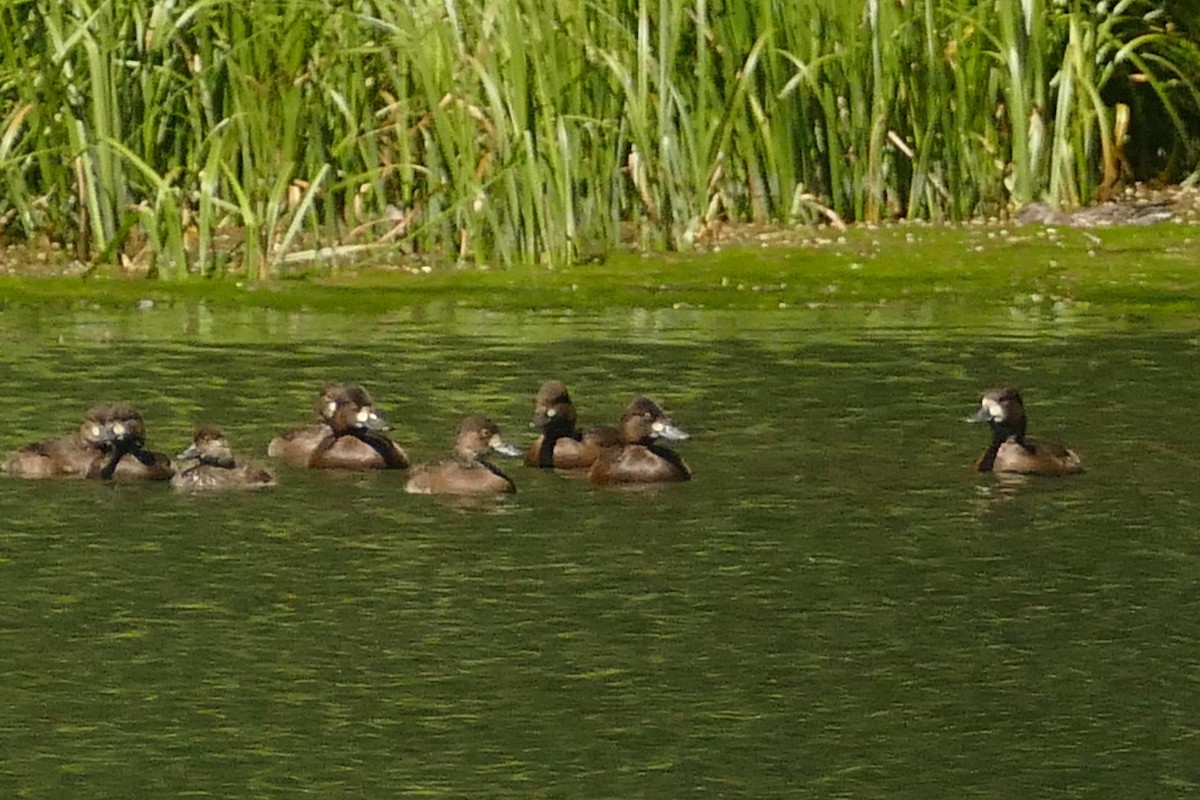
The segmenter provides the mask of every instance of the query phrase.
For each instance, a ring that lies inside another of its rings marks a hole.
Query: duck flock
[[[311,423],[281,432],[269,444],[267,454],[294,468],[346,470],[406,470],[406,491],[421,494],[503,494],[517,491],[512,479],[488,459],[491,454],[520,458],[523,452],[503,439],[499,426],[485,415],[472,414],[460,421],[451,458],[413,466],[405,450],[388,436],[389,424],[376,409],[369,393],[361,385],[331,383],[322,387],[314,406],[316,417]],[[270,488],[278,483],[274,472],[251,459],[234,455],[221,429],[205,425],[196,430],[192,442],[175,460],[147,448],[145,419],[132,405],[123,403],[90,408],[78,430],[59,437],[28,444],[11,453],[0,466],[0,471],[21,478],[72,477],[105,480],[167,480],[180,491]],[[583,472],[596,485],[638,485],[690,480],[692,473],[682,458],[664,443],[689,439],[653,400],[639,395],[627,406],[616,427],[600,426],[580,430],[570,393],[561,381],[545,382],[535,396],[532,426],[541,432],[523,455],[529,467]],[[1004,384],[983,394],[979,410],[966,420],[988,423],[992,431],[991,445],[972,465],[979,472],[1061,475],[1083,471],[1078,454],[1060,445],[1036,443],[1026,437],[1027,416],[1021,396],[1013,385]]]
[[[503,439],[499,426],[485,415],[472,414],[460,421],[451,458],[413,466],[405,450],[388,436],[389,424],[376,409],[369,393],[361,385],[330,383],[321,388],[314,406],[316,417],[311,423],[280,432],[269,444],[267,454],[294,468],[348,470],[406,470],[406,491],[422,494],[503,494],[517,491],[512,479],[488,459],[491,454],[520,458],[523,452]],[[92,407],[76,431],[23,446],[6,457],[0,470],[12,476],[32,479],[66,477],[106,480],[168,481],[178,490],[191,492],[272,487],[278,483],[275,472],[252,459],[234,455],[221,429],[206,425],[197,429],[190,445],[173,459],[147,448],[145,422],[140,412],[128,403]],[[548,380],[537,392],[532,426],[541,432],[523,456],[528,466],[585,472],[594,484],[646,484],[690,480],[691,472],[682,459],[662,442],[686,440],[688,436],[650,399],[639,396],[629,404],[616,427],[577,428],[575,408],[565,384]]]

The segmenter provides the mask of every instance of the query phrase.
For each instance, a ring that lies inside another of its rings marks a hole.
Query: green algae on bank
[[[968,322],[972,316],[991,316],[1004,309],[1074,310],[1109,318],[1142,314],[1157,315],[1196,311],[1200,290],[1200,276],[1193,259],[1195,229],[1179,225],[1086,232],[1037,226],[1014,227],[982,226],[948,228],[914,225],[875,229],[862,227],[835,238],[809,238],[792,247],[738,246],[711,252],[662,256],[619,255],[601,263],[552,267],[531,266],[503,269],[455,268],[419,270],[366,267],[295,275],[261,284],[195,277],[171,282],[108,277],[0,277],[0,306],[127,308],[179,303],[377,315],[429,304],[501,311],[697,308],[710,310],[871,309],[899,305],[898,311],[932,307]]]

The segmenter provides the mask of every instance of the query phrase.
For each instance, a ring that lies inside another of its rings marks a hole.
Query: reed
[[[332,264],[343,258],[393,261],[400,255],[483,264],[566,263],[629,242],[648,249],[688,247],[721,225],[910,217],[957,220],[1040,198],[1075,204],[1104,196],[1129,177],[1126,151],[1143,145],[1140,111],[1147,100],[1170,120],[1175,179],[1195,169],[1200,99],[1200,47],[1174,30],[1161,1],[1121,0],[1106,5],[1074,0],[364,0],[137,2],[131,0],[0,0],[0,27],[18,34],[0,38],[0,236],[9,241],[45,237],[69,243],[84,260],[116,262],[166,278],[236,269],[261,279],[301,263]],[[1142,106],[1120,100],[1134,88]]]

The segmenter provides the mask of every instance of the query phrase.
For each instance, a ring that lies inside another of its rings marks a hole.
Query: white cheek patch
[[[128,431],[125,425],[121,423],[114,423],[112,430],[114,435],[119,436],[123,436]]]
[[[557,412],[554,408],[551,408],[546,411],[546,415],[548,418],[552,418],[556,416]]]
[[[656,421],[652,423],[651,428],[654,432],[659,433],[663,431],[665,427],[661,421]]]
[[[325,416],[332,417],[337,407],[336,402],[331,401],[326,404],[325,409]]]
[[[92,425],[90,429],[90,433],[92,437],[99,437],[101,433],[101,428],[97,425]]]
[[[502,440],[499,434],[498,433],[492,434],[488,440],[489,447],[495,448],[502,444]]]
[[[989,398],[984,398],[981,402],[981,406],[988,415],[990,419],[997,421],[1003,420],[1005,416],[1002,406],[997,402]]]
[[[374,416],[369,408],[362,408],[356,416],[357,421],[364,424]]]

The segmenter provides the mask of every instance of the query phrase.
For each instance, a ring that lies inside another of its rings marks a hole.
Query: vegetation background
[[[0,0],[0,239],[62,246],[89,263],[116,263],[164,277],[232,271],[262,278],[299,263],[407,257],[486,264],[572,262],[629,242],[645,248],[686,248],[722,224],[905,219],[962,220],[1039,199],[1070,206],[1115,197],[1130,181],[1190,181],[1197,171],[1200,124],[1200,10],[1189,0],[681,0],[159,0]]]

